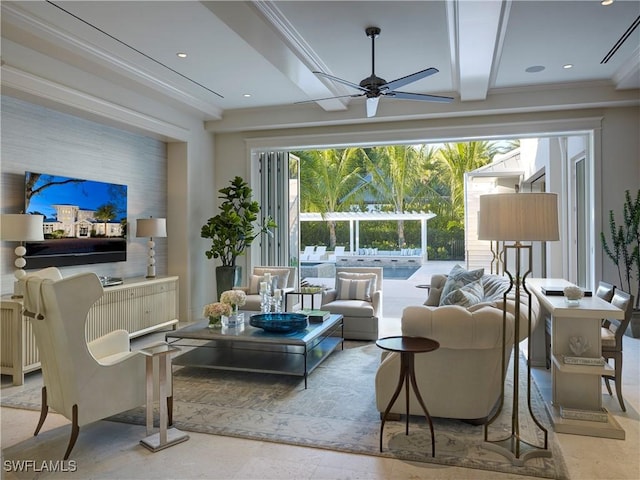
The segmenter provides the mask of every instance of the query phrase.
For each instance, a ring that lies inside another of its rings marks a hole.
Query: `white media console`
[[[177,275],[150,279],[144,277],[125,279],[122,284],[105,288],[104,294],[89,311],[86,329],[86,339],[90,341],[116,329],[126,329],[131,339],[169,326],[174,328],[178,321],[179,295]],[[3,295],[0,310],[1,373],[13,376],[13,385],[22,385],[24,381],[24,374],[40,368],[39,354],[29,318],[22,315],[22,299],[14,299]]]

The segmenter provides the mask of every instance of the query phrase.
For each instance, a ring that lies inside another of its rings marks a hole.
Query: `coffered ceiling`
[[[640,2],[618,0],[604,7],[599,0],[577,1],[498,1],[492,0],[416,1],[300,1],[257,2],[133,1],[56,1],[2,2],[2,69],[15,69],[107,99],[113,93],[84,81],[87,73],[156,101],[164,101],[206,120],[213,130],[285,127],[287,120],[270,123],[269,119],[286,117],[298,125],[321,125],[499,112],[637,104],[640,85]],[[364,32],[371,25],[382,29],[376,41],[375,74],[389,81],[434,66],[440,72],[404,87],[402,91],[455,97],[451,105],[382,98],[376,118],[367,120],[363,99],[350,97],[299,104],[308,100],[359,93],[352,88],[317,76],[312,71],[321,71],[357,84],[372,73],[371,42]]]

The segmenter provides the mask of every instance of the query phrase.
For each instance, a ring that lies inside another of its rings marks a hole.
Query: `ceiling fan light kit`
[[[367,27],[365,30],[367,37],[371,38],[371,58],[372,68],[371,75],[363,80],[358,84],[318,71],[312,72],[317,75],[328,79],[334,82],[342,84],[360,91],[361,93],[331,97],[300,102],[296,103],[306,103],[337,98],[352,97],[366,97],[366,111],[367,117],[374,117],[377,112],[378,103],[381,96],[385,96],[398,99],[433,102],[446,103],[453,101],[453,97],[440,96],[416,93],[398,91],[397,89],[422,79],[439,72],[438,69],[431,67],[397,79],[393,80],[389,82],[375,75],[375,38],[380,35],[381,31],[380,27]]]

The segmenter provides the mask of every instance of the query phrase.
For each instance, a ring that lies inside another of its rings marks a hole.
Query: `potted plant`
[[[218,297],[225,291],[236,285],[239,274],[239,269],[236,265],[237,257],[245,253],[245,251],[259,235],[265,233],[272,234],[271,229],[278,227],[271,217],[266,217],[261,226],[257,223],[260,206],[258,202],[252,199],[252,189],[241,177],[237,176],[230,181],[230,185],[220,190],[222,202],[219,207],[220,211],[216,216],[210,218],[201,229],[201,237],[211,239],[211,246],[205,253],[208,259],[220,259],[223,265],[216,267],[216,282]]]
[[[623,205],[623,224],[617,225],[613,211],[609,211],[609,220],[611,240],[611,244],[608,243],[603,232],[601,232],[601,241],[605,252],[618,268],[619,280],[622,288],[635,296],[634,310],[628,332],[634,338],[640,337],[640,191],[639,189],[634,200],[629,189],[625,193],[625,201]]]

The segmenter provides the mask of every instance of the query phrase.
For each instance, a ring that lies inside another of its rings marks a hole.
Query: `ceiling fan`
[[[338,96],[305,101],[296,103],[306,103],[337,98],[367,96],[366,109],[367,117],[372,117],[376,115],[379,100],[381,96],[385,96],[400,99],[447,103],[451,102],[454,98],[448,97],[416,93],[402,92],[396,89],[439,72],[437,68],[429,68],[389,82],[375,75],[375,38],[380,34],[381,29],[377,27],[366,27],[365,32],[372,42],[372,75],[364,79],[358,84],[318,71],[313,71],[314,74],[359,90],[362,93]]]

